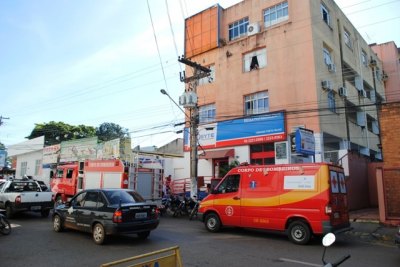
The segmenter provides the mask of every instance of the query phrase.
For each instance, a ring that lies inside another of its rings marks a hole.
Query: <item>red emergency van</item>
[[[246,165],[233,168],[201,203],[199,209],[200,218],[205,224],[206,229],[212,232],[217,232],[223,226],[229,226],[273,230],[286,232],[290,240],[297,244],[306,244],[313,235],[322,235],[329,232],[337,233],[351,229],[349,219],[345,178],[343,168],[325,163],[309,163],[307,164],[263,165]]]

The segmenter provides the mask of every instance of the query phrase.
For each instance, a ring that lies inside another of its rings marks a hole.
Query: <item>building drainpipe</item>
[[[344,69],[343,66],[344,65],[343,56],[342,39],[340,23],[339,18],[337,21],[338,30],[338,34],[340,51],[340,56],[341,70],[342,86],[345,87]],[[345,113],[346,129],[347,143],[348,141],[347,147],[348,145],[347,150],[351,149],[350,148],[350,137],[349,122],[347,110],[348,109],[347,104],[347,96],[344,96],[344,109]]]
[[[379,143],[378,148],[381,152],[381,158],[383,162],[383,160],[382,143],[381,138],[380,115],[380,106],[381,102],[382,101],[378,100],[378,95],[376,85],[375,68],[377,63],[373,63],[371,62],[375,62],[371,55],[370,61],[371,63],[370,65],[372,70],[373,84],[375,96],[375,104],[377,115],[377,121],[379,134],[378,132]]]

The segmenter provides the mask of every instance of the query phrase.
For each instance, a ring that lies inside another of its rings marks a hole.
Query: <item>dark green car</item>
[[[104,244],[108,235],[121,234],[137,234],[139,238],[146,239],[149,235],[151,230],[156,229],[159,223],[159,213],[156,204],[146,202],[136,191],[125,189],[91,189],[82,191],[73,197],[69,202],[60,205],[55,208],[53,215],[53,227],[54,231],[59,232],[66,228],[87,232],[93,234],[93,239],[96,244]]]

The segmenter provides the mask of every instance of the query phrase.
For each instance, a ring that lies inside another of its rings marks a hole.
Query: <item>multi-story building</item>
[[[384,80],[382,63],[333,0],[263,0],[246,0],[227,8],[216,5],[185,19],[185,57],[211,69],[211,75],[200,80],[197,87],[189,86],[186,90],[196,88],[198,99],[199,121],[199,176],[219,177],[221,170],[234,160],[256,164],[290,163],[312,161],[321,162],[325,161],[342,163],[349,177],[354,160],[362,159],[365,167],[365,159],[381,159],[378,112],[380,102],[385,101]],[[185,137],[185,148],[189,150],[189,139]],[[357,154],[356,158],[350,158],[348,153]]]
[[[389,103],[396,102],[400,102],[400,49],[396,45],[394,41],[381,44],[371,44],[370,46],[375,53],[377,54],[378,58],[382,60],[384,69],[383,78],[385,82],[385,86],[386,102]]]

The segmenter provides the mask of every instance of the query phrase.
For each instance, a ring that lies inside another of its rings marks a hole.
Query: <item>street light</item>
[[[198,157],[197,152],[198,154],[197,141],[197,120],[198,112],[197,101],[197,97],[192,97],[189,99],[196,100],[196,103],[189,103],[190,105],[186,107],[191,108],[190,117],[184,111],[169,95],[164,89],[161,89],[160,92],[165,95],[169,97],[169,98],[185,115],[189,119],[190,125],[190,171],[191,189],[190,196],[192,197],[197,196],[198,186],[197,188],[198,162]]]
[[[176,103],[166,91],[165,89],[161,89],[160,92],[165,95],[179,108],[185,115],[186,117],[187,115],[183,109]]]

